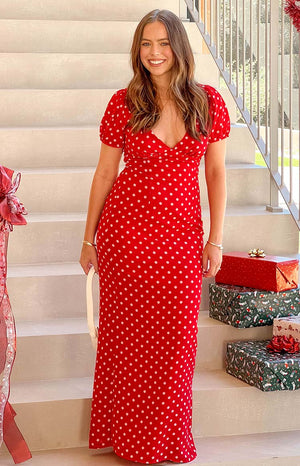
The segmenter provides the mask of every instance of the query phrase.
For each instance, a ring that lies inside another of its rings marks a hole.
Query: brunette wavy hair
[[[169,90],[169,97],[175,101],[177,107],[180,112],[185,123],[186,131],[194,138],[199,140],[202,135],[207,136],[211,127],[208,98],[205,90],[198,85],[194,78],[195,64],[193,54],[186,31],[181,21],[175,14],[168,10],[160,10],[156,9],[144,16],[136,28],[131,49],[131,61],[134,75],[128,86],[126,96],[127,104],[132,115],[129,124],[134,132],[151,130],[160,118],[160,108],[156,97],[157,93],[149,72],[143,65],[140,58],[140,49],[144,29],[147,24],[159,21],[164,24],[167,31],[171,49],[174,55],[174,64],[171,71],[171,80]]]

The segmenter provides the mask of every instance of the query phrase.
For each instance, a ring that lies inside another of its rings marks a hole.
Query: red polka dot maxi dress
[[[189,462],[197,456],[192,434],[192,384],[197,344],[197,323],[200,306],[202,277],[201,265],[203,238],[198,175],[200,160],[210,143],[229,136],[230,124],[227,108],[220,94],[210,86],[202,85],[208,94],[213,125],[210,135],[198,141],[187,134],[171,149],[150,131],[133,134],[127,125],[130,115],[125,99],[126,89],[119,90],[112,96],[100,125],[100,140],[111,147],[123,148],[125,167],[118,176],[106,200],[101,215],[96,237],[99,263],[100,305],[99,335],[92,404],[89,447],[94,449],[112,446],[117,455],[132,461],[148,464],[169,460],[175,462]]]

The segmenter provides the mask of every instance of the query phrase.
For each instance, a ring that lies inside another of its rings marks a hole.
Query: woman
[[[118,455],[129,460],[147,464],[169,460],[175,462],[189,462],[197,456],[191,430],[192,412],[192,380],[194,371],[197,341],[197,322],[200,305],[202,276],[213,277],[221,265],[222,234],[225,205],[225,138],[229,135],[230,125],[225,102],[213,87],[195,84],[193,56],[184,27],[178,17],[166,10],[153,10],[140,21],[134,36],[131,53],[134,76],[127,89],[121,89],[112,96],[100,125],[101,152],[92,186],[85,233],[80,262],[86,274],[92,264],[99,273],[101,306],[90,432],[90,448],[112,447]],[[204,250],[198,176],[200,159],[204,155],[210,210],[210,234]],[[125,167],[118,177],[118,166],[123,151]]]

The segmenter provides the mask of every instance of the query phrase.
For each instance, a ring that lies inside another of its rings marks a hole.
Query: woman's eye
[[[169,42],[163,42],[162,41],[161,46],[168,46],[169,44]]]
[[[148,42],[144,42],[140,45],[144,46],[148,46],[151,44]]]

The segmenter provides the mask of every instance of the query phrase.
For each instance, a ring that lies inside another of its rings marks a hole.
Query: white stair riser
[[[85,377],[93,377],[94,368],[95,352],[92,347],[89,333],[75,333],[77,334],[47,335],[18,336],[18,343],[17,355],[12,374],[12,382],[20,382],[34,380]],[[216,370],[225,368],[225,356],[228,341],[255,339],[259,340],[272,338],[272,326],[243,329],[238,329],[229,325],[223,324],[216,325],[212,318],[210,326],[201,326],[202,320],[200,316],[198,331],[198,347],[196,359],[196,370]],[[85,303],[83,295],[77,304],[85,313]],[[87,332],[87,324],[83,321],[83,330]],[[22,326],[20,322],[16,330]],[[95,321],[97,320],[95,311]]]
[[[37,53],[1,53],[0,58],[0,66],[3,71],[0,76],[0,88],[14,89],[82,89],[117,88],[126,87],[132,76],[129,54],[107,54],[103,53],[91,54]],[[211,55],[195,55],[196,68],[195,77],[199,81],[218,87],[219,83],[219,74]]]
[[[8,252],[10,264],[22,264],[52,262],[76,262],[79,258],[84,231],[85,221],[76,219],[69,221],[66,216],[66,221],[50,221],[29,221],[27,226],[16,227],[10,239]],[[247,207],[244,208],[244,216],[241,208],[241,214],[231,215],[227,214],[225,218],[224,235],[223,245],[227,251],[237,250],[246,251],[254,247],[259,247],[264,249],[269,253],[277,255],[293,254],[298,252],[298,231],[289,215],[274,214],[268,213],[247,215]],[[204,231],[209,232],[209,220],[204,211],[203,224],[204,222]],[[270,236],[270,222],[272,222],[272,236]]]
[[[131,46],[134,32],[139,22],[125,21],[58,21],[42,20],[38,21],[34,20],[1,20],[0,37],[0,53],[50,53],[84,53],[88,54],[109,53],[129,53]],[[189,22],[183,23],[188,34],[191,46],[194,53],[200,53],[202,48],[202,37],[195,23]]]
[[[7,286],[11,304],[17,324],[21,321],[40,321],[61,318],[78,318],[85,316],[85,279],[82,271],[82,275],[68,275],[62,276],[58,275],[22,277],[12,277],[7,279]],[[23,299],[26,294],[26,300]]]
[[[69,20],[100,20],[104,21],[114,20],[139,21],[145,14],[154,9],[168,9],[179,15],[179,1],[169,0],[144,0],[142,3],[135,0],[118,0],[117,4],[111,2],[111,0],[66,0],[62,2],[58,0],[38,2],[35,0],[28,0],[24,3],[19,0],[2,0],[0,6],[0,18],[25,19],[46,19]]]
[[[10,277],[7,282],[9,296],[11,304],[17,324],[26,321],[39,321],[63,318],[80,318],[85,317],[86,310],[85,291],[85,277],[82,271],[82,274],[61,276],[57,275],[21,277]],[[212,279],[204,279],[202,288],[201,310],[208,309],[209,298],[208,297],[208,286]],[[97,292],[95,287],[95,320],[97,309]],[[97,287],[96,280],[93,285]],[[26,293],[26,300],[23,299]]]
[[[104,84],[108,89],[53,89],[49,90],[45,89],[0,89],[0,97],[3,110],[0,115],[0,127],[6,128],[15,126],[22,127],[37,127],[48,126],[52,127],[71,126],[97,126],[99,123],[108,102],[114,91],[112,91],[112,82]],[[230,118],[233,123],[236,121],[236,110],[230,99],[228,107]],[[223,90],[219,90],[226,100],[228,96],[228,92]],[[125,87],[129,83],[126,81],[121,85],[115,87]],[[117,71],[114,78],[122,75]]]
[[[91,128],[87,127],[69,128],[40,128],[0,129],[0,159],[8,166],[15,169],[29,168],[33,167],[37,169],[44,167],[95,167],[98,161],[100,148],[99,133],[99,127],[95,126]],[[248,134],[248,130],[244,127],[232,126],[230,136],[227,141],[226,159],[228,163],[254,163],[255,155],[255,147],[252,139]],[[20,150],[23,156],[20,159]]]
[[[196,360],[196,371],[225,369],[225,358],[227,350],[227,344],[229,341],[246,340],[255,339],[260,340],[272,338],[272,326],[268,326],[247,328],[238,328],[225,324],[214,319],[208,318],[212,323],[202,327],[201,323],[203,319],[200,314],[198,332],[198,346]]]
[[[38,212],[42,205],[44,212],[75,212],[87,210],[90,187],[92,182],[94,170],[88,172],[84,171],[73,172],[69,171],[42,173],[29,173],[23,172],[22,177],[22,182],[18,191],[18,196],[22,201],[29,212]],[[235,168],[227,167],[227,201],[228,205],[267,205],[269,198],[269,176],[266,168]],[[201,191],[201,206],[208,207],[208,201],[205,180],[204,167],[199,170],[199,183]],[[122,163],[120,171],[125,168]]]
[[[62,399],[57,401],[51,401],[28,403],[22,403],[12,404],[17,413],[16,422],[24,437],[31,451],[86,446],[88,442],[91,403],[91,399],[82,399],[66,400]]]
[[[245,383],[243,387],[229,389],[203,390],[197,392],[193,402],[193,431],[196,437],[200,437],[226,435],[239,435],[257,433],[285,431],[296,430],[300,428],[300,417],[294,415],[300,411],[300,393],[291,391],[264,392]],[[283,398],[285,410],[275,408],[279,405],[281,405]]]
[[[240,435],[245,434],[293,430],[300,429],[299,417],[294,414],[300,410],[300,398],[293,392],[273,392],[265,393],[254,387],[250,387],[236,388],[227,390],[209,389],[194,393],[193,402],[193,433],[195,437],[206,437],[222,435]],[[91,403],[90,399],[80,399],[76,400],[69,400],[28,403],[18,403],[13,405],[18,414],[16,420],[32,451],[38,450],[73,447],[87,445],[88,437]],[[285,410],[279,410],[274,408],[282,398],[284,394]]]
[[[246,125],[238,124],[232,124],[230,132],[230,136],[227,140],[226,160],[232,163],[255,163],[255,157],[256,145]]]
[[[18,337],[18,341],[17,354],[12,373],[12,382],[66,378],[81,377],[90,377],[93,375],[95,362],[95,352],[92,347],[90,337],[88,333],[84,334],[58,335],[46,335],[22,337]]]

